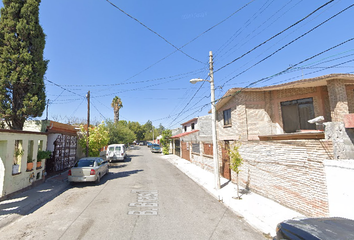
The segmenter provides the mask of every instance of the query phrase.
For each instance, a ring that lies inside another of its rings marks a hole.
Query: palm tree
[[[114,111],[114,122],[118,122],[119,120],[119,110],[123,107],[121,99],[117,96],[116,95],[112,101],[111,106],[113,107]]]

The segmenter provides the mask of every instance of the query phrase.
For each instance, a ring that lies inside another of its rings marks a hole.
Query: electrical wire
[[[215,73],[221,70],[235,62],[240,59],[257,49],[268,42],[273,39],[290,29],[303,21],[321,9],[329,4],[335,0],[331,0],[326,3],[322,5],[316,9],[306,16],[296,22],[283,30],[274,35],[265,41],[240,56],[228,63],[213,72]]]
[[[347,10],[354,6],[354,4],[351,5],[337,13],[311,29],[298,37],[289,42],[266,57],[254,64],[248,68],[244,70],[232,78],[225,82],[226,83],[232,80],[246,72],[257,65],[269,58],[276,54],[278,52],[289,46],[291,44],[305,36],[313,31],[324,24],[341,14]]]
[[[169,57],[170,56],[177,52],[181,49],[193,42],[203,35],[211,30],[224,22],[246,7],[255,0],[251,0],[251,1],[247,3],[241,7],[221,21],[204,31],[197,36],[190,40],[190,41],[183,45],[178,49],[177,49],[161,59],[139,72],[125,80],[123,81],[127,81],[137,76],[151,68]]]
[[[147,29],[151,32],[153,33],[170,45],[178,51],[182,53],[191,59],[197,62],[204,64],[204,63],[193,57],[189,55],[173,44],[161,35],[149,27],[145,24],[140,21],[136,18],[126,12],[110,1],[109,0],[105,0],[109,3],[114,7],[132,19],[137,22],[141,25]]]

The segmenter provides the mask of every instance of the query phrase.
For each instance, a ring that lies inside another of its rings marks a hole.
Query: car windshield
[[[116,151],[120,151],[121,150],[121,146],[116,146],[115,149]]]
[[[109,147],[109,151],[114,151],[114,147]]]
[[[153,144],[153,147],[161,147],[157,144]]]
[[[94,160],[82,159],[84,160],[80,160],[76,163],[75,167],[93,167],[94,165],[95,160],[94,162]]]

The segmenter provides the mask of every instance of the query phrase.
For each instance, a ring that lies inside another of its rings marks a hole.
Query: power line
[[[241,90],[240,90],[235,93],[225,96],[217,100],[220,100],[224,98],[233,96],[237,93],[258,83],[267,81],[277,76],[279,76],[285,73],[289,70],[294,68],[299,65],[312,59],[327,52],[345,44],[349,42],[354,40],[354,38],[351,38],[334,46],[323,51],[297,63],[291,66],[290,66],[284,70],[270,76],[262,78],[249,84],[245,87],[241,88]]]
[[[114,7],[132,19],[137,22],[144,27],[162,39],[167,43],[170,45],[178,51],[179,51],[191,59],[200,63],[204,64],[204,63],[189,55],[176,46],[170,42],[165,38],[161,35],[140,21],[136,18],[126,12],[120,8],[119,7],[108,0],[105,0],[109,3]]]
[[[251,38],[252,39],[247,40],[248,36],[249,36],[262,26],[267,22],[279,12],[287,5],[293,0],[290,0],[290,1],[265,21],[249,34],[244,38],[243,37],[244,42],[241,46],[239,42],[236,44],[228,50],[228,54],[226,57],[232,54],[237,50],[243,47],[244,45],[258,36],[271,26],[276,22],[283,16],[289,12],[292,9],[302,2],[304,0],[301,0],[289,9],[287,10],[281,15],[271,23]],[[229,51],[237,47],[239,45],[240,45],[237,49],[231,52]],[[232,41],[237,38],[240,34],[236,35],[238,36],[233,37],[233,39]],[[218,56],[220,53],[215,54]],[[241,29],[240,27],[239,31]],[[234,34],[235,35],[237,32]],[[217,60],[217,57],[216,58]]]
[[[305,36],[319,27],[336,17],[340,14],[354,6],[354,4],[353,4],[342,10],[336,14],[327,19],[313,28],[296,38],[275,51],[271,54],[254,64],[250,67],[244,70],[235,76],[224,83],[224,84],[241,75],[249,70],[267,59],[271,57],[288,46],[301,38]],[[219,71],[221,69],[220,67]]]
[[[186,46],[193,42],[200,37],[211,30],[224,22],[243,9],[255,0],[251,0],[251,1],[247,3],[224,19],[206,30],[201,33],[197,36],[192,39],[188,42],[178,49],[177,49],[161,59],[139,72],[125,80],[126,81],[127,81],[139,75],[143,72],[146,71],[164,60]]]
[[[270,38],[258,45],[252,49],[243,54],[235,59],[228,63],[213,72],[215,73],[230,65],[240,59],[252,52],[261,46],[265,44],[276,37],[295,26],[309,17],[321,9],[326,6],[330,3],[334,1],[335,0],[331,0],[319,7],[309,14],[296,22],[290,26],[278,33],[274,35]]]

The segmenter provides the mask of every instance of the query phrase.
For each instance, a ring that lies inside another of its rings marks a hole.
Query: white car
[[[96,157],[87,157],[85,158],[81,158],[68,172],[68,180],[70,183],[81,182],[94,182],[99,183],[102,177],[109,172],[109,166],[108,162],[103,160],[102,158]]]
[[[110,162],[115,161],[121,161],[125,159],[126,157],[126,148],[124,144],[111,144],[113,145],[109,145],[106,151],[106,160]]]

